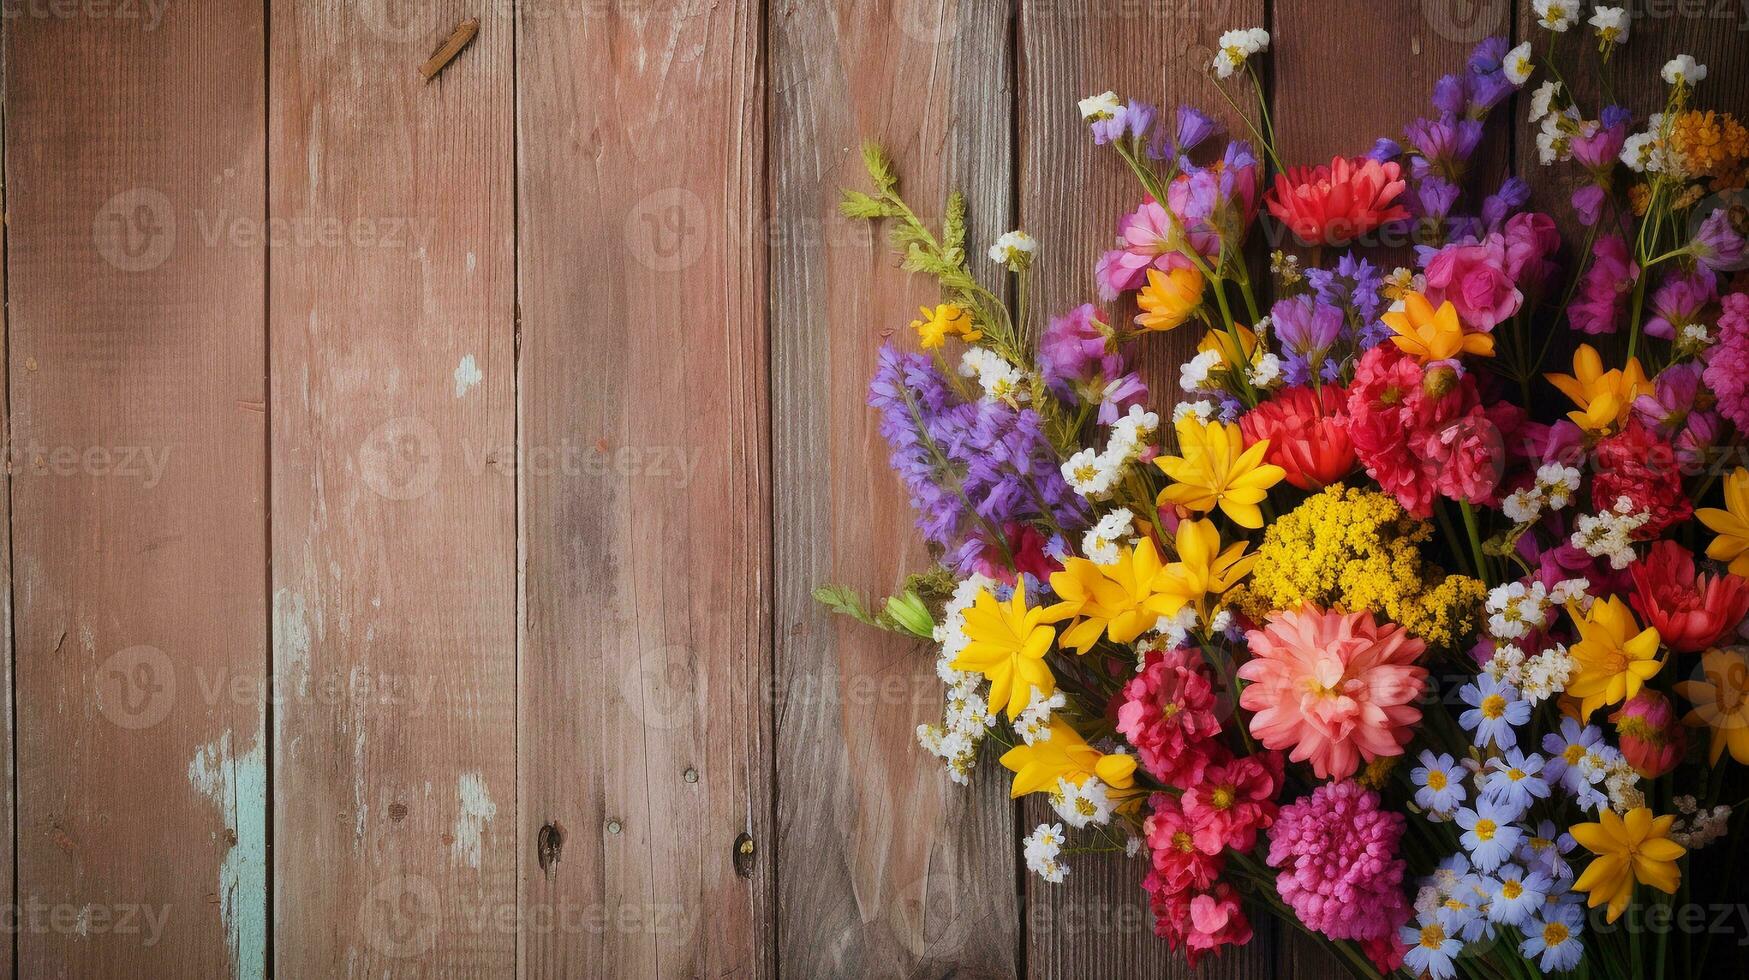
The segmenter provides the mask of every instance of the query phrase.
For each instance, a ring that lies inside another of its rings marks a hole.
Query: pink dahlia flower
[[[1284,806],[1269,834],[1268,863],[1279,870],[1277,885],[1280,895],[1306,926],[1336,940],[1353,940],[1376,945],[1378,954],[1395,952],[1390,945],[1378,941],[1394,935],[1408,919],[1411,911],[1402,886],[1406,868],[1397,851],[1405,826],[1403,814],[1381,810],[1377,794],[1351,782],[1322,784],[1309,795]]]
[[[1238,677],[1250,683],[1241,694],[1241,706],[1253,713],[1249,731],[1270,749],[1291,749],[1290,761],[1309,761],[1318,779],[1345,779],[1365,761],[1401,754],[1422,714],[1413,703],[1422,691],[1428,670],[1415,664],[1425,645],[1394,624],[1378,625],[1370,612],[1345,614],[1309,607],[1271,615],[1262,629],[1247,633],[1252,658],[1238,668]]]

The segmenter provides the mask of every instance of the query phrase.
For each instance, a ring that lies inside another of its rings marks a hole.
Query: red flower
[[[1414,517],[1429,518],[1436,494],[1478,503],[1491,503],[1506,458],[1502,431],[1481,404],[1474,373],[1460,376],[1446,368],[1427,371],[1393,344],[1380,344],[1362,356],[1348,392],[1348,435],[1365,470]]]
[[[1304,244],[1342,245],[1384,224],[1409,217],[1403,205],[1393,203],[1407,187],[1397,162],[1381,162],[1365,157],[1349,158],[1335,157],[1329,166],[1289,168],[1285,175],[1279,174],[1266,200],[1270,213],[1289,227]]]
[[[1599,442],[1595,451],[1596,473],[1592,485],[1592,504],[1599,511],[1612,509],[1620,498],[1627,497],[1632,503],[1635,511],[1649,514],[1650,518],[1634,535],[1639,540],[1652,540],[1667,528],[1692,516],[1693,506],[1683,489],[1680,465],[1673,447],[1634,417],[1622,431]]]
[[[1269,751],[1258,755],[1214,761],[1206,768],[1202,782],[1187,789],[1181,798],[1184,814],[1195,825],[1194,838],[1199,849],[1216,854],[1225,847],[1249,852],[1255,844],[1257,833],[1273,825],[1277,810],[1275,799],[1281,784],[1283,762],[1279,752]]]
[[[1137,750],[1140,762],[1148,772],[1167,785],[1183,787],[1200,782],[1209,761],[1209,740],[1220,732],[1220,722],[1215,713],[1215,695],[1202,657],[1180,649],[1147,653],[1143,669],[1125,685],[1116,717],[1116,727]]]
[[[1686,731],[1669,699],[1656,691],[1646,689],[1628,701],[1609,718],[1617,727],[1621,751],[1625,758],[1643,778],[1654,779],[1673,770],[1685,755],[1687,744]]]
[[[1654,543],[1647,554],[1629,565],[1634,588],[1629,598],[1632,605],[1671,649],[1679,653],[1700,652],[1718,643],[1735,630],[1749,612],[1749,580],[1729,574],[1713,575],[1697,574],[1694,555],[1675,541],[1664,540]]]
[[[1247,447],[1262,439],[1269,439],[1265,461],[1284,468],[1288,482],[1304,490],[1317,490],[1346,476],[1357,465],[1354,447],[1347,433],[1346,392],[1338,386],[1326,385],[1317,391],[1303,386],[1285,389],[1257,406],[1239,419]]]
[[[1192,897],[1189,908],[1190,930],[1185,939],[1187,964],[1193,968],[1203,955],[1228,945],[1241,946],[1249,942],[1253,934],[1252,929],[1240,906],[1237,894],[1231,886],[1223,882],[1216,885],[1212,891]]]
[[[1210,888],[1221,871],[1222,860],[1219,854],[1210,854],[1198,848],[1194,841],[1194,827],[1184,813],[1177,798],[1163,792],[1151,795],[1149,802],[1151,813],[1144,821],[1143,828],[1149,849],[1152,869],[1149,890],[1181,891]]]

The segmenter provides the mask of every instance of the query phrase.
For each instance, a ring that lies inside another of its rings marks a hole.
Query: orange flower
[[[1451,360],[1462,354],[1490,357],[1494,355],[1494,342],[1491,334],[1465,331],[1453,303],[1447,299],[1436,311],[1423,294],[1411,292],[1404,297],[1405,309],[1400,312],[1386,312],[1380,319],[1397,334],[1391,338],[1398,348],[1424,365],[1432,362]]]
[[[1134,319],[1144,330],[1169,331],[1183,324],[1200,305],[1205,283],[1203,276],[1196,269],[1187,267],[1175,268],[1166,273],[1151,267],[1146,270],[1147,283],[1138,293],[1138,304],[1142,312]]]

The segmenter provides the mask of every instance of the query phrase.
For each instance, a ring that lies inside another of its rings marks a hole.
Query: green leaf
[[[846,190],[839,204],[839,211],[847,217],[862,219],[878,219],[892,215],[892,209],[886,203],[860,191]]]
[[[883,194],[892,195],[897,193],[898,179],[893,170],[891,162],[880,145],[872,140],[864,143],[862,150],[865,167],[876,186]]]
[[[946,256],[960,256],[952,260],[956,262],[963,261],[963,250],[966,232],[965,222],[966,214],[965,197],[956,189],[948,197],[946,213],[943,224],[943,251]]]
[[[823,585],[813,590],[812,597],[835,613],[848,616],[867,625],[874,626],[881,626],[860,595],[851,587],[840,585]]]

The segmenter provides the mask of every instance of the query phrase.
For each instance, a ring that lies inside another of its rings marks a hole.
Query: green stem
[[[1486,585],[1493,586],[1493,577],[1481,544],[1478,519],[1472,504],[1468,501],[1460,499],[1459,503],[1472,553],[1478,572],[1478,576]]]

